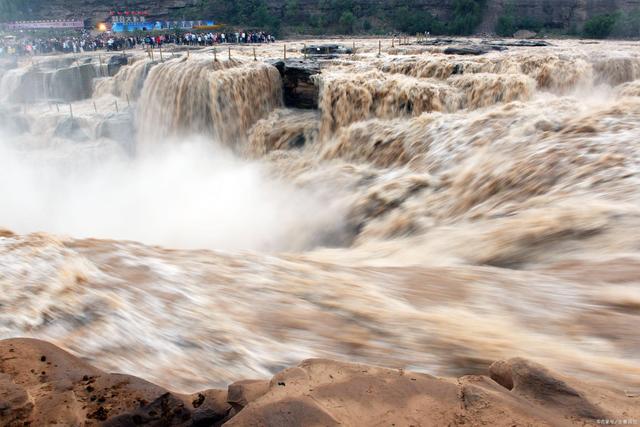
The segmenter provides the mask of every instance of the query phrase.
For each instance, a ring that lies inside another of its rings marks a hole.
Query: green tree
[[[444,32],[442,23],[428,11],[423,9],[416,9],[411,0],[402,0],[395,9],[391,19],[394,28],[408,34],[422,33],[428,31],[434,34],[440,34]]]
[[[486,2],[486,0],[454,0],[453,14],[453,18],[448,27],[449,33],[460,35],[468,35],[472,34],[481,22]]]
[[[355,23],[356,19],[353,13],[349,11],[344,11],[341,15],[339,19],[339,23],[341,31],[345,33],[349,34],[353,32],[353,27]]]
[[[636,38],[640,37],[640,9],[636,9],[624,14],[617,14],[617,20],[610,34],[617,37],[630,38]]]
[[[541,22],[528,16],[522,16],[516,17],[514,4],[510,3],[506,7],[502,16],[500,16],[496,24],[495,30],[498,35],[504,37],[509,37],[519,30],[528,30],[536,32],[539,32],[543,26]]]
[[[529,16],[523,16],[518,19],[516,26],[518,30],[524,29],[525,30],[529,30],[535,32],[539,32],[543,27],[543,23]]]
[[[0,22],[5,21],[9,21],[23,19],[28,16],[28,12],[32,2],[31,0],[0,0]]]
[[[284,13],[285,18],[289,20],[295,19],[298,15],[298,13],[299,5],[298,0],[287,0],[285,4]]]
[[[515,19],[514,19],[513,15],[509,14],[501,15],[498,20],[495,28],[496,34],[502,37],[509,37],[513,35],[516,31]]]
[[[619,14],[606,14],[604,15],[598,15],[593,17],[586,22],[583,28],[583,35],[587,37],[592,38],[602,39],[608,37],[611,33],[616,23]]]

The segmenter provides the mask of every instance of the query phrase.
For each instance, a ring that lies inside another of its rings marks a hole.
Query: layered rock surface
[[[207,390],[189,395],[171,392],[134,376],[106,373],[46,342],[30,339],[9,339],[0,342],[0,424],[4,426],[41,425],[94,425],[117,426],[143,425],[160,426],[227,426],[387,425],[404,426],[483,425],[591,425],[602,419],[640,419],[640,405],[637,397],[631,397],[622,392],[582,383],[552,372],[535,363],[519,358],[494,363],[486,376],[470,375],[455,379],[437,378],[426,374],[318,359],[307,360],[277,374],[270,380],[244,380],[230,385],[227,390]]]
[[[314,109],[318,107],[318,87],[314,79],[321,71],[321,63],[311,60],[289,59],[291,60],[279,60],[270,62],[279,70],[283,83],[283,92],[284,102],[287,107],[307,109]]]

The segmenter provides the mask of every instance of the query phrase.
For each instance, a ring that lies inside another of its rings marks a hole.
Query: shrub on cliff
[[[430,12],[423,10],[414,10],[407,5],[404,5],[397,8],[395,11],[392,24],[396,29],[408,34],[412,34],[428,32],[432,34],[440,34],[444,33],[444,25],[435,17]]]
[[[611,32],[611,35],[616,37],[631,38],[640,38],[640,9],[636,9],[628,13],[618,14],[615,24]]]
[[[349,34],[353,32],[353,27],[356,19],[353,13],[349,11],[344,11],[341,15],[339,21],[340,28],[343,33]]]
[[[600,39],[608,37],[611,33],[619,16],[619,12],[614,14],[607,14],[594,16],[586,22],[583,28],[583,36],[590,38],[595,38]]]
[[[455,0],[454,3],[452,20],[447,24],[447,32],[456,35],[469,35],[473,33],[482,20],[483,15],[486,3],[486,0]]]
[[[499,17],[495,29],[496,34],[503,37],[510,37],[520,30],[525,30],[532,31],[536,33],[540,31],[543,27],[543,24],[539,21],[528,16],[516,16],[514,5],[510,2],[504,10],[503,15]]]
[[[502,37],[509,37],[513,35],[517,31],[514,17],[510,14],[506,14],[501,16],[500,16],[497,22],[495,29],[496,34]]]

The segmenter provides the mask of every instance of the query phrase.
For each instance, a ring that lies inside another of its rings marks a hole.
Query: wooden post
[[[119,113],[119,110],[117,100],[114,100],[114,104],[116,112]]]
[[[228,59],[231,60],[231,47],[228,47]]]
[[[58,114],[60,112],[59,107],[59,105],[56,101],[56,107]]]
[[[163,57],[162,49],[162,45],[160,43],[159,47],[160,59],[161,62],[164,62]]]
[[[284,44],[283,51],[283,59],[286,60],[287,58],[287,53],[286,44]]]
[[[394,44],[395,36],[392,36],[392,48],[396,47],[395,46]]]
[[[100,72],[100,76],[102,77],[106,76],[103,74],[105,74],[103,68],[103,64],[102,55],[99,55]]]
[[[215,62],[219,61],[217,59],[217,48],[214,47],[213,51],[214,57],[214,62]]]
[[[127,106],[131,107],[130,106],[130,102],[128,94],[124,95],[126,96]]]
[[[307,57],[307,53],[306,44],[307,43],[303,44],[303,49],[304,59],[308,58]]]
[[[73,112],[72,105],[73,104],[69,103],[69,110],[71,119],[75,118],[73,116]]]
[[[95,113],[97,113],[97,108],[96,103],[94,100],[93,103]]]
[[[378,53],[378,57],[382,56],[381,55],[381,44],[382,46],[381,40],[379,40]]]
[[[255,46],[253,49],[254,62],[255,61],[257,61],[256,50]]]

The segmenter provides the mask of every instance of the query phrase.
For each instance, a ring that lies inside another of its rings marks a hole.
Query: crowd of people
[[[0,35],[0,55],[14,54],[17,55],[35,55],[40,54],[81,52],[88,51],[92,51],[104,48],[106,44],[106,38],[103,36],[94,36],[88,31],[82,30],[72,35],[58,36],[35,36],[19,34],[5,35]]]
[[[88,31],[84,30],[72,35],[43,37],[22,34],[4,35],[0,34],[0,56],[13,55],[38,55],[56,53],[80,53],[105,49],[109,51],[120,51],[128,49],[154,47],[169,44],[196,46],[208,46],[224,43],[268,43],[275,42],[275,36],[261,31],[248,32],[244,31],[224,32],[172,32],[160,34],[151,33],[134,35],[103,33],[93,34]]]
[[[237,32],[225,33],[215,33],[211,32],[202,34],[194,33],[188,33],[184,34],[180,42],[184,44],[195,45],[211,45],[219,43],[265,43],[274,42],[275,38],[270,34],[263,32],[253,32],[235,31]]]

